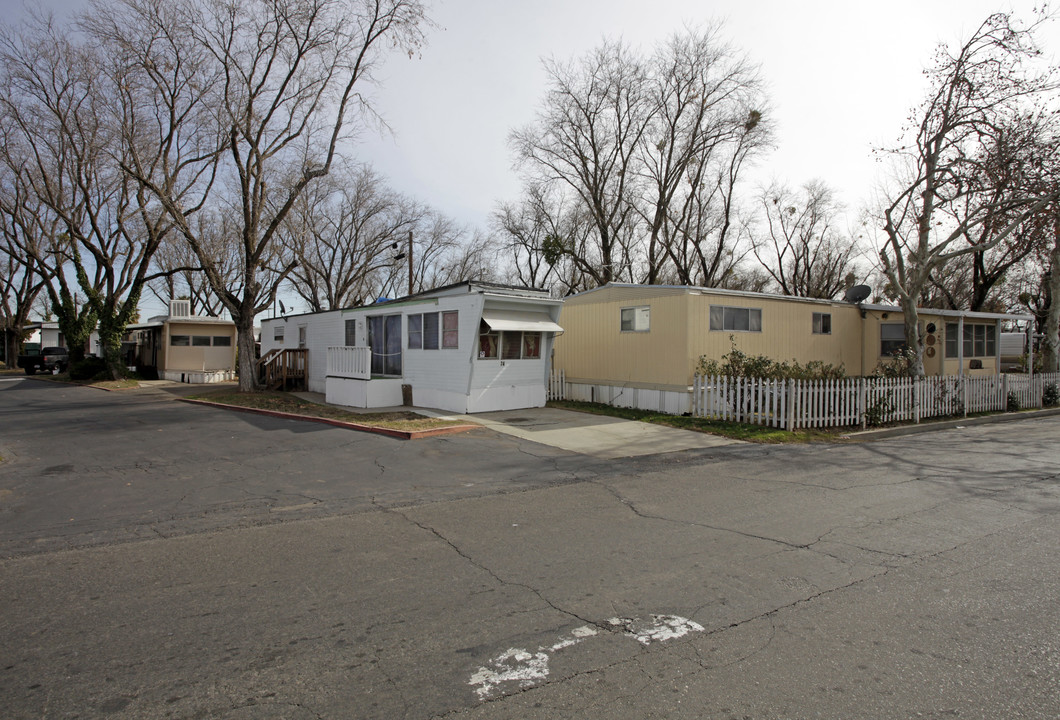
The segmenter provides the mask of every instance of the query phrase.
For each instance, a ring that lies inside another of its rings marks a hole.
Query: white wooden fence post
[[[1008,407],[1009,385],[1009,378],[1008,374],[1002,374],[1001,393],[1001,411],[1007,411]]]
[[[921,397],[921,379],[917,378],[914,382],[913,387],[914,420],[915,424],[919,424],[921,420],[921,409],[920,405]]]
[[[866,381],[864,377],[859,378],[858,395],[858,411],[863,430],[867,428],[867,410]]]
[[[789,431],[794,431],[795,427],[795,403],[796,381],[793,379],[789,379],[788,384],[788,391],[787,416],[786,429]]]

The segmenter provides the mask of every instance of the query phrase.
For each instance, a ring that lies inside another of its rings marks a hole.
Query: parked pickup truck
[[[17,366],[24,369],[27,375],[34,375],[38,370],[49,372],[62,372],[68,367],[69,357],[66,348],[60,347],[43,347],[39,353],[20,355],[17,360]]]

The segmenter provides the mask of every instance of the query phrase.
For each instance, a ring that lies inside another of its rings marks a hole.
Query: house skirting
[[[567,400],[600,403],[618,407],[632,408],[674,415],[681,415],[690,413],[692,409],[692,395],[690,390],[666,390],[662,389],[577,382],[569,381],[565,382],[564,397]]]
[[[362,408],[376,408],[402,406],[403,402],[402,391],[402,380],[398,378],[377,378],[369,380],[334,377],[328,376],[325,382],[325,397],[327,403]]]
[[[509,410],[545,406],[546,392],[543,385],[496,385],[486,388],[473,388],[467,394],[420,386],[401,378],[374,378],[369,380],[335,377],[328,376],[326,380],[325,396],[327,403],[362,408],[378,408],[402,406],[406,400],[404,387],[408,387],[412,406],[437,409],[460,414]]]
[[[229,370],[205,371],[177,370],[166,370],[161,373],[161,379],[176,382],[195,384],[209,384],[232,381],[236,380],[236,372]]]

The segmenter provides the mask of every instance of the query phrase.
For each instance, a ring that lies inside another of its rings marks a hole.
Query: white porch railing
[[[326,375],[330,377],[334,377],[371,380],[371,349],[367,347],[333,346],[327,348]]]

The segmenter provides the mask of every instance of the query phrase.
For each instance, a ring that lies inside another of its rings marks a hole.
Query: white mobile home
[[[324,393],[329,403],[366,408],[411,405],[468,413],[544,406],[554,336],[563,330],[558,323],[562,301],[550,299],[548,291],[469,281],[398,299],[355,308],[262,320],[261,349],[263,360],[280,356],[283,351],[305,350],[306,387],[311,391]]]

